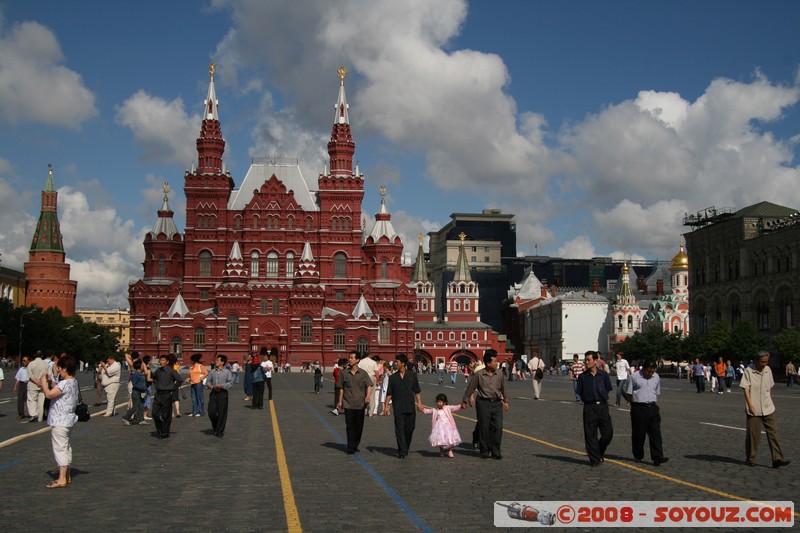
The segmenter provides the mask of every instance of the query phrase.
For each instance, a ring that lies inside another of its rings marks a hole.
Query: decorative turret
[[[471,275],[464,245],[467,235],[463,231],[459,235],[460,242],[457,262],[453,280],[447,285],[445,321],[480,321],[479,300],[479,293],[478,284],[471,279]]]
[[[684,250],[683,244],[681,242],[678,253],[671,261],[670,269],[671,273],[672,289],[672,293],[676,295],[682,295],[688,299],[688,278],[689,264],[688,257]]]
[[[145,251],[144,274],[144,279],[179,279],[183,274],[184,243],[182,234],[178,231],[173,218],[174,213],[169,206],[168,196],[171,191],[169,184],[165,182],[162,186],[164,196],[162,206],[158,212],[158,216],[151,231],[145,235],[144,244]]]
[[[358,232],[358,225],[361,218],[361,205],[363,198],[364,178],[357,165],[354,173],[353,168],[353,158],[355,151],[355,144],[352,137],[349,119],[349,106],[346,99],[344,85],[347,69],[342,66],[337,71],[340,82],[330,140],[328,144],[329,164],[325,165],[323,173],[319,175],[317,193],[318,206],[321,213],[321,229],[350,232],[350,240],[355,244],[363,238],[363,233]]]
[[[204,103],[204,110],[200,136],[196,142],[198,157],[197,174],[219,174],[223,172],[222,165],[222,158],[225,146],[225,142],[222,137],[218,111],[218,101],[216,97],[214,82],[214,75],[216,68],[216,64],[212,62],[209,68],[210,80],[209,84],[208,95]]]
[[[353,176],[353,158],[355,147],[352,137],[348,114],[349,106],[346,101],[344,85],[347,69],[342,65],[337,71],[340,81],[340,85],[332,129],[331,139],[328,145],[328,151],[330,158],[330,176]]]
[[[168,195],[171,190],[168,183],[164,182],[162,186],[162,190],[164,194],[162,208],[157,212],[158,216],[157,220],[149,234],[152,239],[157,239],[159,235],[163,234],[167,240],[171,240],[177,235],[178,241],[182,238],[178,231],[173,218],[174,213],[170,208],[168,201]]]
[[[416,316],[418,321],[431,321],[435,320],[436,312],[436,297],[434,285],[429,279],[425,264],[423,246],[424,237],[421,232],[418,236],[419,245],[416,263],[412,273],[410,285],[413,287],[416,295]]]
[[[59,308],[64,316],[74,315],[77,286],[77,282],[69,279],[70,273],[70,265],[66,263],[62,237],[57,212],[57,192],[54,185],[52,165],[49,164],[47,181],[41,195],[41,210],[29,252],[29,261],[24,264],[26,279],[26,305],[31,306],[35,305],[43,310],[52,307]]]
[[[380,280],[404,280],[409,278],[402,275],[402,260],[403,247],[402,240],[393,227],[391,221],[391,215],[385,205],[385,199],[387,192],[385,185],[380,187],[381,205],[379,211],[375,217],[376,221],[364,244],[364,252],[366,257],[370,259],[371,271],[367,273],[368,277]]]
[[[630,285],[630,271],[627,262],[623,262],[619,283],[619,288],[616,300],[611,307],[611,312],[613,323],[612,328],[612,332],[609,337],[610,345],[615,345],[641,330],[641,323],[642,311]]]
[[[63,239],[57,214],[57,193],[54,186],[52,165],[48,164],[49,171],[45,186],[41,194],[41,211],[31,245],[30,252],[41,251],[64,253],[63,243]]]
[[[225,269],[223,271],[223,283],[241,283],[246,282],[248,274],[238,241],[234,241],[229,256],[227,260]]]
[[[630,286],[629,269],[627,262],[624,262],[622,268],[620,289],[619,290],[617,300],[617,305],[628,306],[637,305],[637,300]]]
[[[319,273],[317,269],[317,265],[311,250],[310,244],[307,240],[304,245],[302,254],[297,269],[296,277],[300,278],[301,282],[306,283],[318,280],[319,276]]]
[[[383,238],[391,243],[400,238],[391,223],[391,215],[385,205],[385,198],[387,194],[387,190],[385,186],[381,186],[379,193],[381,197],[381,203],[379,211],[375,216],[376,221],[371,232],[367,239],[367,243],[372,242],[377,243]]]
[[[454,282],[471,282],[471,275],[464,245],[464,241],[467,235],[462,232],[459,236],[461,242],[459,248],[459,255],[458,255],[454,277]]]
[[[429,281],[427,270],[425,264],[423,246],[424,237],[421,232],[418,236],[419,245],[418,249],[418,253],[414,269],[412,273],[411,281],[412,283]]]

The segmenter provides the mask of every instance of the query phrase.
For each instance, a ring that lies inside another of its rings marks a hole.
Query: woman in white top
[[[53,452],[59,469],[59,477],[46,486],[50,489],[65,488],[71,483],[70,470],[72,459],[72,452],[69,437],[71,429],[77,421],[75,410],[78,400],[79,390],[75,375],[77,367],[77,362],[72,356],[63,356],[57,361],[56,372],[61,379],[55,384],[51,384],[46,374],[39,379],[31,378],[42,390],[46,398],[51,400],[47,422],[51,429],[51,436]]]

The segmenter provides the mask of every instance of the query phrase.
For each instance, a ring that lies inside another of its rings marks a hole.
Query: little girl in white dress
[[[432,446],[440,448],[440,456],[444,457],[446,453],[448,457],[453,458],[454,456],[452,448],[462,442],[461,438],[454,419],[451,413],[461,409],[461,405],[449,406],[445,393],[436,395],[436,409],[423,409],[424,414],[432,414],[432,431],[428,440]]]

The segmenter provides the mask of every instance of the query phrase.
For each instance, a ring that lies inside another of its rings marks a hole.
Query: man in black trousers
[[[663,455],[662,440],[660,425],[661,421],[660,412],[657,402],[657,398],[660,393],[660,376],[656,373],[657,365],[654,359],[648,359],[640,370],[630,375],[627,385],[626,397],[631,404],[632,448],[634,459],[637,463],[641,462],[644,456],[644,448],[645,438],[649,436],[649,445],[651,458],[655,466],[659,466],[669,460]]]
[[[501,446],[503,423],[503,413],[508,411],[509,406],[503,373],[498,371],[499,363],[496,350],[490,349],[484,352],[484,368],[474,373],[468,385],[463,398],[462,407],[475,405],[476,409],[480,454],[482,459],[488,458],[490,454],[493,458],[498,460],[502,459]]]
[[[372,382],[367,372],[358,367],[358,356],[356,352],[350,352],[348,361],[349,366],[346,370],[340,371],[338,379],[339,393],[336,409],[340,413],[344,408],[346,426],[347,442],[347,454],[357,454],[363,430],[365,411],[372,393]]]
[[[578,376],[577,392],[584,405],[583,410],[583,425],[586,451],[589,458],[590,466],[595,467],[604,461],[604,454],[613,437],[613,427],[607,404],[609,394],[613,389],[609,375],[605,371],[598,368],[599,353],[590,350],[585,353],[585,364],[586,370]],[[598,440],[598,430],[601,435]]]
[[[182,377],[174,370],[170,364],[170,357],[175,357],[170,354],[170,356],[165,355],[159,356],[159,367],[153,374],[152,378],[156,389],[156,393],[153,402],[153,417],[156,428],[156,432],[155,436],[160,439],[169,437],[172,418],[172,405],[180,383],[184,381]]]
[[[213,434],[219,438],[223,437],[226,424],[228,407],[228,390],[232,387],[233,381],[231,372],[226,368],[227,358],[225,355],[217,355],[215,362],[215,367],[212,369],[207,378],[207,386],[210,390],[210,395],[208,407],[208,416],[212,424]]]
[[[398,447],[398,459],[407,456],[415,427],[416,410],[423,410],[421,399],[421,392],[416,373],[408,371],[408,360],[406,354],[397,354],[395,361],[398,370],[389,377],[386,398],[383,411],[384,416],[388,416],[390,403],[394,405],[394,416],[395,434]]]

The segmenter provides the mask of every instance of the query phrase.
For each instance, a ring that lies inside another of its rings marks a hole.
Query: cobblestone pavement
[[[605,464],[590,469],[583,450],[581,405],[575,402],[570,382],[562,376],[546,376],[541,401],[533,401],[530,381],[510,383],[512,409],[506,414],[502,461],[480,459],[471,446],[461,445],[454,459],[443,459],[427,442],[431,420],[420,412],[409,457],[397,459],[391,416],[367,418],[359,454],[349,456],[344,452],[345,418],[331,414],[332,388],[329,380],[320,395],[314,394],[311,373],[276,374],[273,407],[283,447],[277,447],[271,409],[250,410],[240,384],[231,391],[228,424],[224,438],[213,438],[207,417],[182,417],[173,421],[170,440],[152,438],[153,425],[124,427],[119,416],[79,423],[72,432],[74,484],[63,490],[45,490],[55,470],[48,431],[39,424],[18,424],[9,379],[0,396],[0,485],[2,492],[0,528],[5,531],[61,530],[78,531],[282,531],[297,523],[288,521],[284,498],[293,497],[300,529],[307,531],[492,531],[495,501],[566,500],[797,500],[800,493],[800,432],[797,415],[800,404],[800,387],[775,386],[774,395],[784,454],[794,462],[784,469],[772,470],[765,437],[754,469],[744,465],[744,402],[740,388],[725,394],[697,394],[686,380],[663,380],[661,402],[665,454],[671,461],[659,467],[631,461],[629,410],[611,407],[615,433]],[[453,404],[460,402],[465,382],[437,384],[435,376],[420,376],[424,404],[433,405],[435,395],[443,391]],[[469,441],[476,411],[470,409],[455,413],[461,437]],[[92,405],[95,393],[85,390],[84,399]],[[182,400],[182,410],[190,410],[190,400]],[[90,387],[90,377],[81,376],[83,386]],[[285,467],[283,486],[280,473],[282,463]],[[128,399],[123,389],[118,401]],[[16,436],[41,432],[18,440]]]

